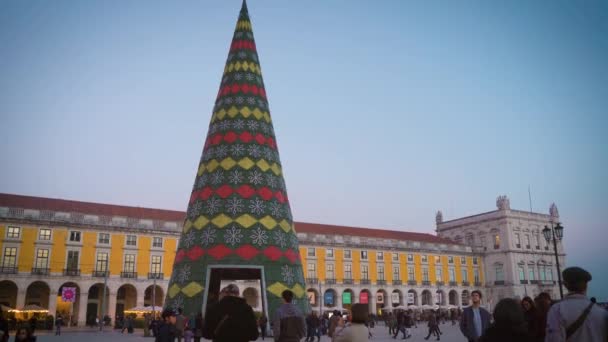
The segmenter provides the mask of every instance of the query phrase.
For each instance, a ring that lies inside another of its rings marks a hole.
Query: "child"
[[[194,334],[192,331],[193,330],[189,327],[186,327],[185,331],[184,332],[184,342],[192,342],[192,341]]]

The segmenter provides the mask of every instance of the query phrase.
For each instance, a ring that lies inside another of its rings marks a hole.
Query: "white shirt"
[[[546,329],[546,335],[545,342],[579,341],[584,342],[605,342],[608,338],[608,311],[596,305],[593,306],[584,322],[574,334],[566,341],[566,329],[575,322],[591,302],[587,297],[581,294],[569,294],[562,301],[552,305],[548,313]]]

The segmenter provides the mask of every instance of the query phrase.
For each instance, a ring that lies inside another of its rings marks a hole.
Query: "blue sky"
[[[593,273],[592,294],[608,301],[608,276],[604,259],[607,225],[602,215],[606,207],[608,155],[608,3],[600,1],[449,1],[256,1],[248,3],[295,220],[427,232],[433,232],[435,211],[443,210],[445,220],[492,210],[498,195],[508,194],[513,208],[529,210],[528,185],[532,187],[532,209],[546,213],[552,201],[558,205],[564,226],[568,264],[586,267]],[[0,152],[2,163],[1,192],[140,206],[185,210],[241,1],[0,1]]]

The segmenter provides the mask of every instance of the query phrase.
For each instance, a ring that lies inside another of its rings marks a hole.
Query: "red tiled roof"
[[[0,206],[28,209],[47,210],[66,212],[73,212],[85,214],[111,216],[117,216],[167,221],[182,221],[185,217],[185,213],[178,211],[114,205],[86,202],[19,195],[0,193]]]
[[[334,235],[343,235],[378,238],[414,241],[435,243],[456,244],[453,241],[430,234],[424,233],[411,232],[355,227],[339,226],[313,223],[295,222],[295,228],[297,233],[308,233]]]
[[[167,221],[182,221],[185,217],[185,212],[159,209],[115,205],[76,201],[0,193],[0,206],[28,209],[47,210],[66,212],[75,212],[84,214],[127,217]],[[315,223],[295,222],[296,232],[307,233],[334,235],[344,235],[414,241],[436,243],[456,244],[452,241],[431,234],[423,233],[399,231],[320,224]]]

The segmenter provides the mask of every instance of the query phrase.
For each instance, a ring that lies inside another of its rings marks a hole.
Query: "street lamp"
[[[564,227],[558,222],[556,226],[554,227],[551,221],[551,228],[545,225],[545,227],[542,231],[547,243],[553,242],[555,258],[556,258],[556,262],[558,277],[558,281],[560,294],[560,298],[563,299],[563,293],[561,275],[557,249],[557,240],[561,241],[563,237],[563,231]]]

